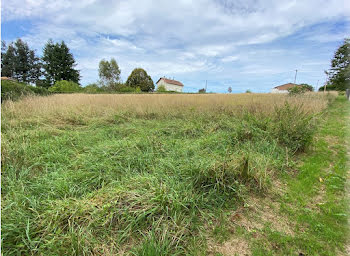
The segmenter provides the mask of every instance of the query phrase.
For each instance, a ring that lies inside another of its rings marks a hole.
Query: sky
[[[232,91],[237,93],[249,90],[253,92],[268,92],[275,86],[294,81],[296,71],[298,69],[296,83],[307,83],[318,87],[324,84],[327,79],[323,71],[329,68],[331,59],[345,37],[350,37],[350,2],[343,0],[200,0],[193,1],[155,0],[81,0],[77,1],[59,0],[1,0],[1,39],[8,43],[22,37],[41,57],[43,45],[50,39],[59,42],[64,40],[75,57],[83,86],[98,81],[98,65],[100,60],[115,58],[121,70],[121,77],[124,82],[133,69],[140,67],[146,70],[155,83],[162,76],[181,81],[186,92],[196,92],[207,84],[208,92],[227,92],[228,87],[232,87]]]

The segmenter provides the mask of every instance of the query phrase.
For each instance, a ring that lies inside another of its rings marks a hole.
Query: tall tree
[[[115,59],[113,58],[109,61],[105,61],[107,60],[102,59],[99,64],[99,75],[102,85],[111,88],[115,88],[116,84],[120,82],[120,75],[121,71]]]
[[[346,38],[341,46],[337,49],[331,62],[331,68],[327,73],[329,76],[329,82],[337,89],[335,90],[340,90],[342,91],[348,88],[350,88],[350,39]]]
[[[42,74],[41,69],[42,66],[39,57],[35,56],[35,51],[30,49],[27,43],[21,40],[22,39],[17,39],[14,43],[10,43],[8,47],[6,46],[5,42],[2,42],[2,47],[1,54],[2,60],[1,64],[2,70],[2,75],[5,76],[14,78],[21,82],[32,83],[36,83],[39,79]]]
[[[147,73],[144,69],[140,68],[135,68],[129,76],[126,82],[126,85],[130,87],[137,88],[138,86],[141,90],[142,91],[146,92],[153,91],[154,89],[154,84],[152,79]]]
[[[44,64],[43,66],[45,70],[46,86],[48,87],[52,86],[56,82],[62,80],[72,81],[79,84],[80,76],[80,71],[75,69],[76,63],[74,58],[72,54],[67,46],[64,41],[54,44],[52,40],[49,40],[44,47],[42,61],[43,59]]]

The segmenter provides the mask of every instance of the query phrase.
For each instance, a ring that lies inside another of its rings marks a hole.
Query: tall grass
[[[2,204],[2,247],[4,255],[24,254],[77,255],[114,255],[118,254],[135,255],[167,255],[205,253],[205,226],[223,209],[236,208],[250,191],[261,192],[269,189],[270,182],[278,173],[288,171],[290,160],[294,153],[305,150],[313,132],[315,119],[326,107],[333,96],[314,93],[299,97],[266,94],[218,95],[92,95],[80,94],[25,98],[17,102],[6,101],[2,106]]]

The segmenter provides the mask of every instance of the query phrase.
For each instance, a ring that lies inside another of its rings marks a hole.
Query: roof
[[[166,83],[171,84],[172,84],[180,86],[184,86],[182,83],[176,80],[166,79],[168,78],[163,77],[159,79],[156,83],[157,84],[162,78]]]
[[[8,77],[1,77],[1,80],[8,80],[17,81],[15,79]]]
[[[274,87],[275,89],[282,90],[287,90],[293,87],[298,86],[300,85],[292,83],[286,83],[288,84],[284,84],[279,86]]]

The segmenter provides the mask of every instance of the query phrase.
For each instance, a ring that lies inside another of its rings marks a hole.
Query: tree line
[[[55,44],[51,39],[44,45],[42,57],[37,56],[36,52],[27,45],[22,39],[18,39],[8,45],[2,40],[1,51],[1,64],[2,76],[9,77],[23,83],[33,84],[39,87],[45,88],[53,92],[75,92],[84,90],[91,93],[95,92],[112,91],[128,92],[137,91],[148,92],[154,90],[154,82],[144,69],[140,68],[135,68],[131,73],[125,83],[122,82],[120,77],[121,71],[114,57],[109,61],[102,59],[99,64],[99,80],[95,83],[89,85],[84,88],[81,87],[79,82],[81,78],[80,71],[75,68],[77,64],[70,50],[64,41]]]
[[[318,90],[323,91],[324,89],[329,90],[345,91],[346,89],[350,89],[350,38],[346,38],[341,46],[337,49],[331,62],[331,68],[324,73],[328,76],[328,80],[325,87],[323,86]]]

